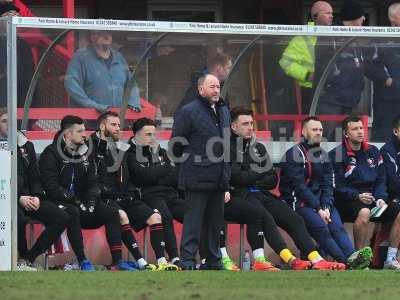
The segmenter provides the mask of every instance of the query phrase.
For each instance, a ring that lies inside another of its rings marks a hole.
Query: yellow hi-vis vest
[[[315,60],[315,48],[317,37],[315,36],[296,36],[291,40],[283,53],[279,63],[282,68],[287,75],[297,80],[300,86],[307,88],[312,88],[313,83],[308,79],[308,75],[314,72]]]

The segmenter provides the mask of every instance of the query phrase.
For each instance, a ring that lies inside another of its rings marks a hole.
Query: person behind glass
[[[356,269],[362,269],[368,267],[372,258],[372,248],[366,247],[356,251],[346,232],[339,214],[335,206],[333,191],[333,171],[328,155],[320,146],[323,130],[321,121],[316,117],[308,117],[303,122],[302,134],[305,140],[294,146],[287,151],[282,159],[280,166],[281,170],[280,190],[283,198],[304,220],[307,228],[310,234],[319,245],[320,249],[337,261],[345,268]]]
[[[65,205],[57,204],[47,198],[40,181],[40,176],[36,158],[36,154],[33,143],[29,141],[23,133],[18,131],[17,134],[17,184],[18,206],[17,210],[18,216],[18,223],[17,242],[19,257],[17,268],[18,271],[37,271],[33,266],[35,259],[49,249],[53,243],[57,240],[63,231],[67,229],[68,236],[73,250],[76,256],[81,270],[86,271],[93,271],[94,269],[92,265],[85,256],[78,210],[75,206],[66,204]],[[30,218],[40,221],[44,225],[44,229],[40,234],[32,248],[28,250],[26,236],[26,226],[29,219]],[[8,123],[7,122],[7,111],[4,109],[0,109],[0,137],[7,138]]]
[[[381,152],[374,146],[365,141],[363,122],[358,116],[353,115],[346,118],[343,122],[343,142],[329,153],[334,169],[335,189],[334,189],[336,204],[344,222],[353,222],[353,232],[355,247],[359,249],[369,243],[372,235],[371,228],[374,222],[392,223],[388,240],[389,244],[387,255],[384,265],[384,269],[400,270],[400,264],[397,259],[398,246],[400,242],[400,206],[393,190],[389,197],[387,190],[386,179],[391,183],[396,179],[396,161],[391,159],[397,155],[395,136],[392,143],[384,145]],[[380,216],[374,216],[371,211],[375,208],[385,209]],[[384,174],[387,169],[388,175]],[[393,133],[396,135],[397,129]]]
[[[47,196],[58,205],[73,205],[79,209],[81,227],[84,229],[96,229],[105,225],[107,241],[110,249],[112,260],[112,269],[119,270],[136,271],[137,269],[133,267],[122,259],[121,229],[120,220],[118,209],[111,207],[100,201],[100,189],[97,176],[98,176],[96,166],[93,160],[88,157],[90,155],[89,148],[85,143],[85,129],[84,122],[79,116],[67,115],[61,121],[61,127],[55,136],[52,144],[46,147],[40,157],[39,161],[40,175],[42,184]]]
[[[229,164],[223,156],[228,149],[224,149],[224,144],[220,141],[213,144],[209,141],[226,138],[229,142],[230,130],[230,113],[225,103],[220,97],[220,84],[218,78],[208,73],[198,79],[198,95],[194,100],[177,111],[175,117],[172,132],[172,136],[177,142],[170,145],[176,163],[179,162],[178,188],[184,191],[185,195],[184,221],[181,248],[181,265],[183,269],[194,270],[196,263],[196,255],[198,251],[201,231],[204,226],[207,245],[206,250],[206,263],[204,268],[221,270],[221,255],[219,245],[220,231],[223,225],[224,215],[223,210],[225,192],[229,191],[230,169]]]
[[[89,31],[89,43],[88,47],[78,50],[74,55],[69,65],[65,76],[64,85],[74,104],[80,107],[95,108],[98,112],[103,112],[112,107],[121,107],[126,86],[131,77],[131,74],[127,62],[120,52],[112,48],[112,44],[113,40],[111,32],[105,31]],[[128,107],[136,112],[141,112],[139,89],[136,84],[130,92]]]
[[[314,76],[315,54],[315,47],[318,38],[317,36],[297,36],[291,39],[288,45],[284,51],[279,62],[280,67],[284,70],[285,74],[295,79],[301,88],[301,114],[308,114],[310,109],[312,98],[312,91]],[[311,13],[312,21],[308,25],[327,26],[332,25],[333,17],[333,10],[330,4],[324,1],[316,1],[311,8]]]
[[[222,86],[230,72],[232,68],[232,58],[224,53],[217,53],[207,61],[207,66],[203,70],[193,73],[191,79],[191,86],[187,89],[183,98],[179,104],[177,110],[189,103],[198,97],[198,90],[197,83],[199,78],[207,74],[214,75],[219,81]],[[226,103],[229,103],[228,99],[224,99]]]
[[[374,86],[373,118],[372,135],[373,140],[377,142],[385,142],[390,141],[391,137],[392,129],[390,121],[396,117],[400,110],[400,58],[398,54],[399,51],[397,38],[385,37],[385,39],[378,41],[380,44],[375,47],[376,52],[370,65],[369,73],[369,77],[373,80]],[[392,27],[400,27],[400,1],[389,6],[388,11],[388,18]]]
[[[17,57],[18,61],[17,68],[17,75],[18,79],[17,84],[17,89],[18,107],[23,107],[24,105],[29,86],[33,75],[34,69],[33,57],[30,45],[19,35],[17,35]],[[7,37],[0,34],[0,99],[5,99],[7,94],[7,76],[6,72],[7,60]],[[20,9],[13,4],[12,1],[0,1],[0,17],[15,16],[20,16]]]
[[[328,115],[347,115],[356,110],[361,98],[365,86],[364,73],[364,67],[368,56],[366,51],[358,43],[352,43],[338,56],[329,72],[320,95],[317,110],[317,114]],[[329,61],[339,49],[341,44],[346,42],[347,40],[343,38],[329,38],[320,38],[318,41],[319,44],[316,49],[316,61],[314,83],[314,89],[318,87],[322,74],[325,70]],[[352,0],[345,0],[342,7],[340,16],[341,18],[340,26],[362,26],[365,20],[364,11],[363,7],[357,2]],[[328,122],[324,127],[325,136],[329,141],[333,141],[335,137],[335,131],[338,124],[335,122]]]

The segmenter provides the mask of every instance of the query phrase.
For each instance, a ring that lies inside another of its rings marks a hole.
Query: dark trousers
[[[49,248],[66,228],[68,236],[71,246],[77,257],[78,261],[85,259],[83,242],[79,215],[79,211],[74,205],[62,204],[58,204],[48,201],[40,201],[40,208],[36,211],[27,211],[21,207],[18,208],[18,247],[19,253],[22,258],[26,258],[32,261],[39,255]],[[36,242],[30,250],[27,250],[26,241],[26,234],[25,230],[26,222],[26,216],[37,220],[44,224],[45,228],[38,238]]]
[[[91,213],[87,211],[80,211],[81,225],[83,229],[96,229],[104,225],[105,225],[107,242],[110,248],[111,253],[113,257],[113,264],[118,263],[118,259],[120,259],[121,245],[121,228],[118,209],[108,205],[100,201],[96,206],[94,212]],[[113,254],[114,252],[118,252],[114,258]]]
[[[219,191],[201,192],[185,191],[185,202],[183,230],[181,245],[181,258],[182,266],[188,268],[196,266],[196,256],[199,249],[200,238],[202,229],[203,227],[205,231],[206,243],[206,251],[205,256],[208,266],[219,265],[221,257],[219,242],[220,232],[223,227],[224,217],[224,193]]]
[[[302,254],[306,256],[317,249],[309,234],[307,230],[306,225],[303,219],[295,212],[284,202],[271,195],[264,193],[254,193],[253,197],[255,197],[262,205],[273,217],[277,225],[288,233],[288,234],[293,240],[295,244]]]
[[[316,241],[324,252],[333,257],[337,262],[346,263],[347,259],[355,250],[350,240],[344,227],[339,214],[335,207],[332,209],[330,214],[332,222],[327,225],[313,208],[304,207],[296,210],[298,214],[302,216],[311,235]]]

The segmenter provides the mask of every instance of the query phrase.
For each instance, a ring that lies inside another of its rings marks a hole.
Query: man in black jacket
[[[118,113],[107,111],[99,116],[98,121],[99,130],[91,135],[90,140],[92,143],[93,149],[91,156],[97,167],[102,200],[107,204],[118,209],[120,218],[123,242],[136,260],[140,269],[151,270],[176,270],[177,266],[159,264],[158,268],[155,266],[147,263],[142,256],[138,247],[130,222],[131,219],[135,229],[141,229],[145,226],[148,219],[153,220],[149,226],[160,224],[155,220],[160,219],[159,214],[154,212],[153,209],[144,204],[140,196],[140,192],[134,184],[128,167],[127,158],[131,145],[120,140],[120,121]],[[159,246],[164,257],[162,242],[160,241]]]
[[[134,136],[130,139],[129,144],[130,148],[128,152],[127,162],[131,180],[140,190],[141,194],[141,201],[146,208],[140,213],[142,222],[139,222],[138,226],[150,225],[150,236],[159,266],[160,265],[170,270],[176,270],[179,263],[179,259],[176,238],[173,223],[173,217],[168,207],[166,202],[178,198],[178,193],[172,186],[171,180],[173,180],[173,168],[165,150],[158,145],[155,138],[156,125],[154,121],[147,118],[140,118],[133,124],[132,129]],[[157,223],[150,223],[146,222],[147,214],[142,214],[148,210],[155,213],[159,220]],[[164,253],[164,246],[172,263],[172,264],[167,263]],[[160,249],[160,242],[162,246]]]
[[[112,259],[112,269],[132,271],[138,270],[122,260],[122,255],[121,232],[118,210],[99,201],[100,197],[100,189],[98,183],[96,164],[88,158],[88,148],[85,142],[85,129],[83,120],[79,117],[70,115],[63,118],[61,122],[61,129],[56,135],[52,144],[46,147],[40,157],[39,164],[41,174],[41,178],[44,189],[49,198],[59,205],[74,205],[79,208],[81,225],[85,229],[96,229],[105,224],[107,240],[110,248]]]
[[[172,133],[173,138],[171,143],[172,149],[176,162],[184,160],[179,165],[178,188],[185,191],[185,209],[181,250],[182,268],[187,269],[194,269],[196,262],[196,254],[198,250],[201,230],[204,223],[207,240],[206,267],[210,269],[221,269],[221,255],[219,247],[219,233],[223,225],[223,218],[224,194],[229,190],[230,170],[229,162],[225,157],[226,151],[229,155],[229,149],[225,149],[223,140],[229,143],[230,133],[230,116],[228,108],[220,97],[220,84],[218,78],[210,74],[201,77],[198,81],[199,96],[190,103],[178,110],[175,117]]]
[[[334,270],[343,268],[341,264],[325,261],[318,252],[310,236],[307,231],[305,224],[301,217],[291,210],[287,204],[276,197],[269,191],[277,187],[278,182],[278,178],[267,151],[264,145],[255,140],[253,125],[252,111],[241,107],[237,107],[231,110],[232,127],[231,152],[231,159],[232,173],[231,184],[232,188],[231,195],[233,204],[237,214],[246,207],[250,207],[264,213],[264,231],[269,244],[285,263],[295,270],[302,270],[310,268],[318,270]],[[299,250],[306,256],[309,261],[304,261],[295,257],[288,248],[277,230],[277,225],[285,230],[294,241]],[[253,251],[256,263],[258,258],[258,251]]]

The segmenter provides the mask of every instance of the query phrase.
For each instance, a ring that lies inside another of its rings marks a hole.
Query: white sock
[[[229,257],[229,255],[228,255],[226,247],[224,247],[220,248],[221,253],[222,257],[222,258]]]
[[[261,258],[259,257],[265,258],[264,248],[263,250],[263,248],[260,248],[253,250],[253,255],[254,259]]]
[[[398,253],[398,248],[388,247],[387,256],[386,261],[389,262],[396,259],[397,251]]]
[[[174,257],[171,261],[172,264],[174,264],[178,261],[180,261],[179,257]]]
[[[162,257],[157,260],[157,264],[163,264],[167,263],[167,261],[165,257]]]
[[[141,259],[137,260],[137,262],[140,268],[142,268],[146,265],[148,264],[144,258],[139,258]]]
[[[205,264],[206,263],[206,259],[202,259],[201,262],[201,264]]]

